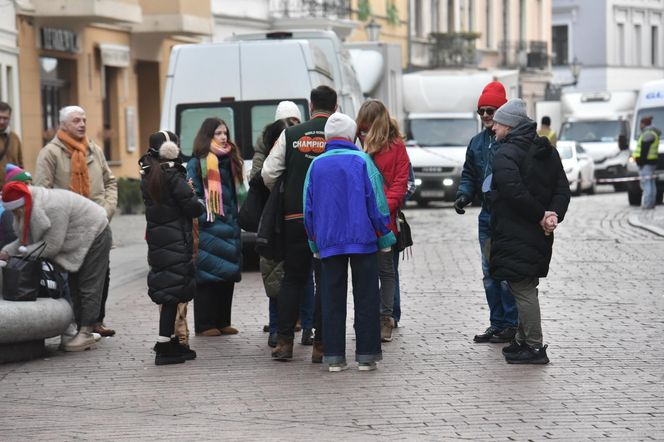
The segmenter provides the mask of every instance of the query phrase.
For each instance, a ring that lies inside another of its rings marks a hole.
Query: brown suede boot
[[[272,357],[276,360],[283,361],[288,361],[292,360],[293,354],[293,338],[283,338],[282,336],[278,336],[277,341],[277,346],[273,349],[272,353]]]
[[[324,353],[323,348],[323,343],[319,341],[314,341],[313,346],[312,355],[311,359],[313,364],[314,363],[322,363]]]

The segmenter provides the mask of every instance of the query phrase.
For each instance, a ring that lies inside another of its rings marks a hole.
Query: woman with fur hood
[[[156,353],[155,364],[160,365],[180,363],[196,358],[196,352],[180,342],[174,335],[176,318],[179,304],[188,302],[193,298],[196,289],[193,256],[192,220],[205,212],[204,203],[198,199],[186,179],[186,171],[181,158],[176,135],[167,131],[160,131],[151,135],[149,140],[150,150],[138,161],[141,168],[141,188],[146,209],[145,214],[147,223],[146,238],[148,246],[148,261],[150,268],[148,275],[148,294],[155,303],[160,305],[159,335],[154,349]]]

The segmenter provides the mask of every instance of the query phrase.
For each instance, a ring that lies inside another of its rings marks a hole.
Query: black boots
[[[157,342],[153,349],[156,353],[155,360],[155,365],[166,365],[183,363],[187,360],[192,360],[196,358],[196,352],[190,349],[187,345],[181,344],[177,338],[171,338],[170,342]]]
[[[277,341],[277,345],[272,352],[272,356],[275,360],[284,361],[288,361],[292,360],[293,354],[293,338],[284,338],[278,335]]]
[[[521,344],[520,349],[514,347],[510,349],[511,345],[504,349],[503,353],[507,362],[511,364],[536,364],[541,365],[550,363],[546,353],[547,345],[538,348],[532,347],[526,344]],[[508,349],[513,350],[513,352],[507,352]]]

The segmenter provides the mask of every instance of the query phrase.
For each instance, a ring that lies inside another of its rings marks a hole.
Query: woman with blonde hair
[[[390,115],[384,104],[378,100],[368,100],[361,106],[357,118],[357,135],[361,142],[364,150],[370,155],[383,177],[385,195],[388,203],[390,214],[390,229],[397,236],[396,218],[397,210],[403,205],[407,191],[410,162],[403,139],[400,133],[398,124]],[[397,281],[396,264],[399,252],[393,247],[390,252],[379,252],[379,272],[381,291],[381,341],[386,342],[392,341],[393,315],[394,302]]]
[[[220,118],[207,118],[202,124],[193,142],[193,158],[187,163],[187,176],[191,179],[196,195],[205,202],[206,210],[198,219],[199,231],[199,243],[196,258],[196,271],[197,291],[194,298],[194,311],[195,333],[205,336],[215,336],[237,334],[238,330],[231,326],[231,311],[234,286],[241,278],[241,232],[238,221],[238,209],[246,193],[243,176],[243,161],[238,148],[230,139],[229,126]]]

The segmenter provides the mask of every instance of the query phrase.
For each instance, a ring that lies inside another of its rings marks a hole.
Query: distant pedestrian
[[[491,207],[484,197],[483,186],[487,177],[492,174],[493,160],[498,146],[495,142],[494,122],[493,117],[497,109],[507,101],[504,87],[501,83],[495,81],[486,85],[478,101],[478,113],[481,119],[484,129],[471,139],[466,152],[466,156],[454,207],[458,214],[465,214],[464,207],[476,199],[480,199],[482,203],[480,212],[478,216],[478,232],[483,279],[483,283],[490,315],[490,325],[484,332],[474,336],[473,341],[477,343],[489,342],[496,343],[510,342],[515,335],[518,322],[516,304],[506,281],[497,279],[490,274],[488,258],[485,253],[485,247],[491,231],[490,221]]]
[[[654,209],[656,202],[657,188],[655,175],[658,159],[661,131],[652,125],[653,116],[643,116],[640,121],[640,128],[641,132],[633,156],[639,168],[640,178],[640,183],[643,194],[641,207],[644,209]]]
[[[22,148],[21,141],[17,134],[9,128],[12,114],[12,109],[10,105],[4,101],[0,101],[0,187],[5,183],[5,168],[6,164],[11,163],[23,168]]]
[[[343,371],[346,367],[346,304],[349,261],[352,273],[354,308],[354,327],[356,339],[355,359],[358,363],[359,370],[367,371],[376,369],[376,362],[382,359],[380,328],[380,305],[378,281],[378,251],[388,252],[396,240],[389,228],[389,208],[384,194],[381,174],[367,154],[359,150],[352,141],[355,137],[357,126],[351,118],[341,113],[335,113],[327,121],[325,127],[325,153],[316,158],[307,172],[304,188],[304,222],[311,251],[321,258],[321,296],[322,302],[324,363],[328,363],[330,372]]]
[[[192,219],[205,213],[205,206],[187,182],[186,169],[182,162],[176,135],[165,130],[151,134],[149,141],[149,149],[139,162],[141,169],[141,187],[145,208],[145,214],[147,223],[146,236],[148,247],[148,293],[153,302],[160,305],[159,334],[154,349],[156,353],[155,364],[160,365],[179,363],[196,358],[196,352],[180,342],[175,335],[175,325],[179,304],[186,303],[193,299],[196,289],[193,253]]]
[[[494,278],[508,281],[517,304],[519,320],[518,330],[511,344],[502,351],[508,363],[523,364],[545,364],[549,362],[543,341],[538,293],[539,278],[547,276],[552,253],[553,232],[559,223],[563,221],[570,199],[569,185],[557,149],[552,149],[548,140],[536,135],[536,123],[527,116],[525,103],[519,99],[512,99],[498,109],[494,116],[494,129],[499,146],[494,160],[489,197],[492,206],[491,221],[490,270]]]
[[[87,117],[84,109],[78,106],[68,106],[61,109],[59,113],[60,126],[54,138],[41,149],[38,156],[34,176],[34,185],[49,188],[68,189],[91,200],[104,208],[109,222],[114,215],[117,204],[117,182],[109,167],[103,151],[92,139],[87,138]],[[105,274],[99,313],[93,331],[103,336],[113,336],[117,332],[104,324],[110,279],[110,267]]]
[[[235,284],[241,280],[241,233],[238,221],[238,209],[246,193],[244,185],[244,165],[239,149],[231,140],[231,134],[227,123],[218,118],[207,118],[203,122],[193,141],[193,157],[187,164],[187,176],[191,179],[197,196],[205,201],[206,211],[198,218],[199,232],[198,251],[196,257],[196,272],[197,290],[194,301],[195,333],[205,336],[216,336],[238,334],[238,329],[232,326],[231,319],[233,296]]]
[[[99,313],[105,274],[108,268],[109,254],[112,242],[111,232],[106,212],[98,205],[76,193],[61,189],[50,189],[27,185],[21,181],[10,181],[3,186],[2,199],[5,210],[13,210],[14,220],[14,230],[18,239],[4,247],[0,253],[0,260],[6,261],[9,255],[28,254],[45,244],[40,256],[51,260],[60,269],[69,272],[68,280],[78,332],[71,339],[63,340],[61,348],[65,351],[77,352],[95,348],[94,326]]]
[[[310,96],[310,120],[301,124],[290,127],[283,131],[264,162],[261,174],[266,186],[272,190],[279,180],[283,179],[283,212],[284,276],[278,298],[278,342],[271,355],[277,361],[290,361],[293,356],[293,345],[295,328],[303,298],[307,295],[307,286],[315,266],[312,253],[307,244],[307,236],[303,222],[303,191],[305,176],[313,159],[325,151],[325,138],[324,129],[328,118],[337,108],[337,92],[328,86],[322,85],[312,89]],[[317,327],[312,354],[312,362],[317,363],[322,361],[322,341],[321,331]]]
[[[363,145],[364,151],[370,155],[383,178],[384,190],[390,213],[390,222],[389,226],[394,235],[398,235],[396,220],[397,211],[403,204],[408,188],[408,181],[410,166],[410,161],[397,122],[391,118],[387,109],[383,103],[377,100],[367,100],[361,105],[357,118],[357,135]],[[397,278],[398,251],[393,247],[388,252],[378,252],[381,299],[380,311],[381,315],[381,341],[386,342],[392,341],[392,330],[395,325],[394,312],[394,307]]]
[[[540,128],[537,132],[538,136],[546,137],[550,142],[552,146],[556,147],[557,143],[557,135],[555,131],[551,127],[551,120],[549,116],[542,116]]]

